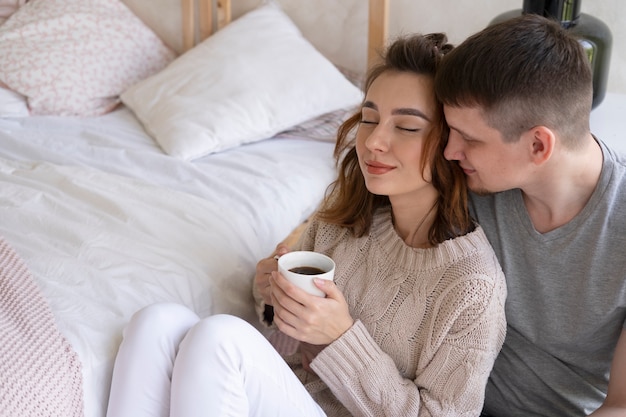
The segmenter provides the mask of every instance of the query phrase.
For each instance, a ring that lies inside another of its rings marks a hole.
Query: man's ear
[[[532,128],[527,133],[529,142],[531,159],[536,165],[540,165],[548,161],[553,154],[556,143],[556,138],[554,132],[550,129],[544,126],[537,126]]]

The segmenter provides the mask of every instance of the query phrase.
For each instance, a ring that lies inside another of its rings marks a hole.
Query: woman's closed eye
[[[418,132],[422,129],[418,128],[411,128],[407,127],[397,126],[396,128],[403,131],[410,132]]]

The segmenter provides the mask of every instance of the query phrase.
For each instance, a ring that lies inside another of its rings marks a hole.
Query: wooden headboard
[[[183,46],[185,50],[191,49],[197,41],[203,41],[222,25],[231,22],[231,0],[181,0],[182,8]],[[389,0],[369,0],[368,19],[368,34],[367,65],[370,66],[378,59],[378,55],[385,45],[387,38]],[[195,18],[197,11],[198,19]]]

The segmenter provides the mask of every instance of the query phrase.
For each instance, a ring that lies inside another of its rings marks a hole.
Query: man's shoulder
[[[610,146],[598,139],[598,141],[601,145],[604,161],[604,166],[609,166],[616,170],[621,171],[622,173],[626,172],[626,151],[621,150]]]
[[[626,203],[626,152],[621,151],[610,148],[603,144],[602,148],[603,156],[603,170],[600,181],[600,189],[605,200],[610,200],[616,203]]]
[[[506,209],[510,209],[515,205],[517,200],[515,196],[520,193],[520,189],[514,189],[495,193],[483,194],[480,195],[470,191],[469,194],[469,207],[472,214],[477,215],[483,212],[494,212]]]

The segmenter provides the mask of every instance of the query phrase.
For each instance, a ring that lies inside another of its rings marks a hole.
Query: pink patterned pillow
[[[175,54],[119,0],[30,0],[7,20],[0,28],[0,82],[4,82],[10,89],[27,97],[31,114],[75,116],[93,116],[103,114],[111,110],[120,102],[119,95],[133,84],[159,71],[175,58]]]
[[[0,25],[17,10],[17,9],[25,4],[27,0],[0,0]]]

